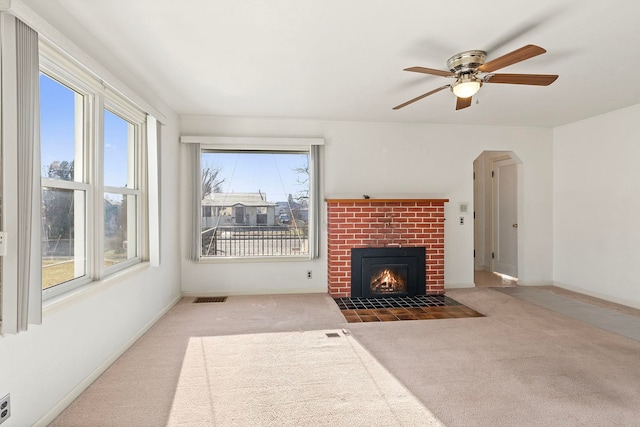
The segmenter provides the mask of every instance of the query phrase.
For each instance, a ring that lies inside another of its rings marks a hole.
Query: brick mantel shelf
[[[370,199],[361,198],[355,199],[343,198],[339,198],[333,199],[329,198],[325,200],[328,203],[340,203],[344,202],[357,204],[384,203],[412,203],[416,202],[425,203],[443,203],[449,202],[449,199],[400,199],[392,198],[376,199],[368,198]]]
[[[327,207],[328,237],[328,282],[329,294],[333,297],[351,296],[351,249],[356,248],[393,246],[398,247],[426,247],[426,294],[444,294],[444,205],[449,199],[394,199],[390,198],[380,199],[326,199]]]

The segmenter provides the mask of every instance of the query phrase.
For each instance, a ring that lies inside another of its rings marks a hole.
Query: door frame
[[[519,278],[524,276],[524,267],[523,234],[525,226],[523,219],[524,205],[524,195],[523,162],[514,151],[500,150],[482,150],[474,160],[473,165],[474,229],[474,259],[473,264],[474,270],[493,271],[493,264],[491,258],[493,231],[493,220],[492,213],[493,207],[491,173],[491,160],[501,160],[512,159],[516,163],[517,177],[517,223],[519,224],[517,232],[517,269]]]
[[[497,169],[501,166],[499,162],[505,166],[515,166],[516,184],[515,194],[516,212],[516,243],[515,247],[516,251],[515,258],[515,271],[508,276],[518,278],[519,253],[518,248],[519,235],[518,220],[519,216],[518,201],[518,162],[508,155],[497,157],[490,159],[490,168],[492,180],[491,183],[491,201],[490,205],[491,215],[490,225],[491,233],[491,251],[492,255],[490,264],[492,273],[497,271],[496,264],[497,260],[494,256],[498,251],[498,243],[496,240],[498,237],[500,228],[498,222],[502,220],[496,211],[498,202],[498,196],[496,193],[497,186],[496,179],[498,178]],[[507,273],[500,272],[502,275]]]

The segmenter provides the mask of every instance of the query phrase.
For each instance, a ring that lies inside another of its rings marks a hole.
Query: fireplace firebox
[[[426,256],[426,247],[384,247],[380,248],[351,248],[351,297],[375,298],[380,297],[426,295],[426,274],[425,270]]]

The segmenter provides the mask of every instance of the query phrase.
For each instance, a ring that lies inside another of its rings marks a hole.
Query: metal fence
[[[74,253],[74,238],[59,238],[57,239],[42,239],[42,244],[41,248],[43,257],[73,257]]]
[[[308,227],[278,226],[246,227],[230,226],[228,227],[215,227],[207,229],[202,232],[202,257],[234,257],[257,256],[275,256],[308,255]]]

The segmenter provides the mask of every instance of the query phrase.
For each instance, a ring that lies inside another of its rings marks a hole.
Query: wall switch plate
[[[0,256],[6,256],[7,254],[7,237],[8,233],[5,231],[0,231]]]
[[[1,399],[0,400],[0,424],[1,424],[9,418],[11,414],[10,399],[10,394],[8,394]]]

